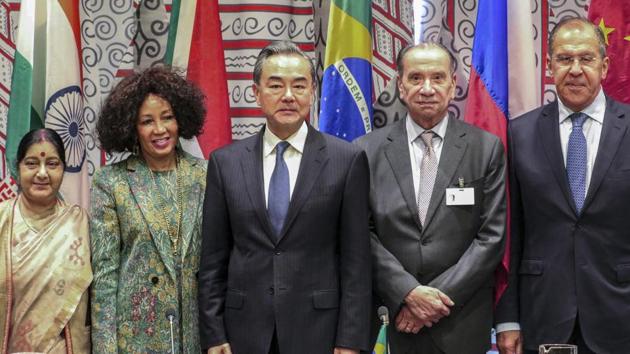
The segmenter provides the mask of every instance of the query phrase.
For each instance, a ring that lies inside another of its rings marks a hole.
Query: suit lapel
[[[538,133],[545,155],[548,160],[548,166],[550,167],[557,182],[568,203],[576,213],[575,204],[569,186],[560,140],[558,116],[558,102],[547,105],[542,111],[541,115],[537,121],[537,125]],[[536,140],[536,137],[531,138]]]
[[[158,221],[163,219],[163,211],[160,206],[159,194],[152,180],[149,169],[146,164],[141,161],[136,157],[132,156],[127,160],[128,182],[133,196],[143,215],[144,219],[156,248],[161,257],[164,264],[173,281],[176,281],[176,273],[174,267],[174,261],[171,255],[171,241],[168,234],[168,229],[163,226],[165,223]]]
[[[278,243],[283,239],[287,231],[295,219],[299,211],[307,200],[314,185],[325,166],[328,160],[325,140],[322,134],[308,124],[308,133],[304,147],[303,155],[300,164],[299,171],[286,218],[279,238]]]
[[[419,219],[412,173],[411,167],[409,150],[405,125],[406,118],[399,121],[392,129],[388,138],[390,142],[385,148],[385,155],[391,166],[392,170],[408,208],[419,229],[422,230],[422,226]]]
[[[449,114],[449,119],[440,156],[440,162],[438,166],[438,170],[431,197],[425,220],[425,231],[431,221],[439,205],[441,204],[444,197],[445,191],[449,184],[453,179],[455,173],[466,150],[467,144],[465,137],[465,133],[461,128],[462,123],[453,118]]]
[[[623,120],[625,117],[624,113],[617,110],[616,103],[611,99],[607,97],[607,102],[604,120],[597,155],[592,172],[587,195],[584,203],[583,210],[585,210],[588,205],[593,199],[617,152],[620,142],[626,131],[626,126]]]
[[[246,145],[241,161],[242,173],[246,182],[245,186],[251,202],[256,213],[264,230],[271,240],[275,243],[275,238],[268,215],[266,205],[264,193],[264,185],[262,155],[262,150],[263,136],[265,127],[258,134],[256,138],[249,140],[250,144]]]

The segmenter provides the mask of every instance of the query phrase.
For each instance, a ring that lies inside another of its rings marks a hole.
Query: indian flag
[[[41,52],[45,50],[34,46],[43,42],[41,37],[46,35],[39,30],[37,34],[35,28],[41,29],[45,20],[45,9],[36,5],[35,0],[21,2],[18,31],[16,37],[16,46],[11,85],[11,92],[7,122],[6,159],[14,178],[17,178],[15,162],[19,140],[30,130],[43,127],[43,86],[32,85],[34,81],[41,81],[45,76],[45,63],[35,66],[35,52]],[[35,72],[34,68],[40,69]]]
[[[207,158],[213,150],[231,142],[232,138],[229,111],[228,92],[218,6],[218,0],[173,0],[172,5],[167,51],[165,61],[175,67],[186,70],[188,79],[196,83],[206,95],[206,106],[208,110],[202,134],[190,140],[180,139],[183,148],[190,153],[198,157]]]
[[[62,196],[69,204],[78,204],[85,207],[89,204],[89,179],[86,161],[85,126],[83,115],[83,106],[80,40],[79,0],[24,0],[21,4],[11,95],[8,118],[7,155],[9,159],[14,159],[19,141],[25,133],[43,125],[56,131],[62,138],[66,151],[66,172],[61,189]]]
[[[322,83],[321,106],[319,121],[319,129],[323,131],[349,141],[370,132],[372,128],[372,69],[371,64],[372,52],[371,29],[371,2],[367,1],[345,0],[330,0],[330,7],[324,68]]]

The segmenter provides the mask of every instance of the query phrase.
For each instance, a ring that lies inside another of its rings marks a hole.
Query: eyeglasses
[[[557,64],[565,67],[572,66],[577,59],[580,66],[591,66],[597,63],[598,58],[592,55],[587,55],[579,56],[575,57],[566,55],[559,55],[554,58],[554,60]]]

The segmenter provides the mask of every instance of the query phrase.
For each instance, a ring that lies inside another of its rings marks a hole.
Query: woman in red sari
[[[27,133],[20,142],[17,154],[17,164],[19,192],[17,197],[0,203],[0,353],[28,352],[49,353],[89,353],[89,328],[86,324],[88,287],[92,279],[89,249],[88,220],[87,213],[80,207],[66,205],[58,196],[65,165],[65,152],[62,140],[52,129],[39,129]]]

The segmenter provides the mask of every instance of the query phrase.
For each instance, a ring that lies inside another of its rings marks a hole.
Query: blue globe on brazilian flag
[[[371,31],[371,2],[365,1],[341,0],[332,0],[330,7],[327,41],[324,64],[325,69],[322,81],[321,108],[320,112],[319,125],[320,130],[346,140],[350,141],[371,131],[372,127],[372,71],[371,62],[372,54]]]

